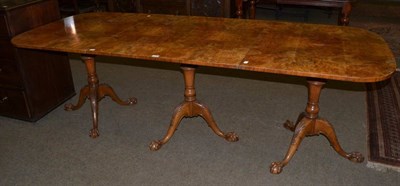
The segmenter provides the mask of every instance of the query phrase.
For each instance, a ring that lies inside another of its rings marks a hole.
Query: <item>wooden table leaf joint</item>
[[[305,111],[298,118],[296,123],[286,122],[284,126],[294,132],[290,146],[283,160],[272,163],[270,167],[271,173],[280,173],[294,155],[302,140],[306,136],[322,134],[327,137],[336,152],[345,158],[355,162],[361,162],[365,159],[359,152],[346,152],[341,148],[332,125],[326,120],[319,118],[319,107],[318,103],[322,88],[327,80],[335,80],[365,83],[381,81],[390,77],[395,70],[395,62],[393,54],[381,37],[368,31],[350,27],[269,21],[198,17],[120,13],[89,13],[67,18],[24,33],[14,38],[11,42],[18,47],[39,50],[43,50],[82,54],[87,67],[89,88],[83,88],[80,96],[89,94],[92,105],[93,121],[97,120],[97,101],[102,93],[95,94],[98,84],[98,79],[95,72],[93,55],[121,57],[175,63],[181,64],[185,83],[184,102],[176,108],[166,135],[163,139],[154,141],[150,145],[150,150],[157,150],[169,140],[178,126],[182,118],[187,117],[202,116],[217,135],[229,141],[237,141],[238,137],[234,132],[223,133],[215,123],[208,108],[196,100],[196,94],[194,84],[196,66],[204,66],[245,70],[251,71],[303,77],[308,80],[308,99]],[[111,88],[105,88],[104,95],[113,95]],[[68,26],[65,19],[71,19],[75,26]],[[124,105],[136,102],[129,100],[125,102],[116,101]],[[93,125],[92,136],[96,134],[97,125]],[[66,107],[73,109],[80,107],[81,101],[77,105]]]

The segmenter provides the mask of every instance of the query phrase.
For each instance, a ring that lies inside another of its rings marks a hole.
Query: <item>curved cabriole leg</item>
[[[270,168],[270,172],[274,174],[278,174],[282,172],[283,167],[287,165],[294,155],[303,139],[307,134],[309,130],[312,130],[312,121],[306,118],[304,118],[295,125],[295,128],[293,136],[291,142],[290,146],[286,154],[284,159],[281,161],[271,163]]]
[[[239,140],[238,136],[233,132],[228,132],[224,134],[219,128],[214,120],[210,111],[207,107],[200,103],[196,102],[194,104],[194,109],[199,111],[195,112],[202,117],[206,122],[211,129],[212,129],[214,133],[230,142],[235,142]]]
[[[64,110],[68,111],[72,111],[77,110],[82,107],[82,106],[85,102],[89,95],[90,89],[88,85],[87,85],[83,87],[80,91],[79,99],[77,104],[75,105],[74,105],[71,103],[65,104],[64,109]]]
[[[315,129],[318,133],[322,134],[327,138],[331,145],[338,154],[347,159],[348,159],[353,162],[360,163],[364,161],[364,158],[362,154],[358,152],[354,152],[348,153],[344,151],[340,145],[333,127],[328,121],[322,119],[318,119],[316,124]]]
[[[101,99],[105,97],[105,96],[109,96],[113,101],[120,105],[129,106],[127,105],[132,105],[137,103],[137,99],[133,97],[128,99],[129,100],[123,101],[119,98],[115,92],[112,87],[106,84],[100,84],[99,88],[98,89],[99,98]]]
[[[91,138],[95,138],[99,136],[98,123],[98,93],[97,95],[99,84],[99,80],[96,72],[96,68],[94,58],[94,56],[83,56],[81,57],[86,66],[87,71],[88,75],[89,99],[90,100],[92,115],[93,123],[93,127],[90,131],[89,135]]]
[[[167,143],[174,133],[178,127],[180,123],[180,122],[185,116],[189,114],[188,111],[191,106],[189,105],[192,103],[188,102],[183,102],[185,103],[180,104],[175,110],[170,123],[170,127],[168,129],[167,133],[164,138],[160,140],[156,140],[152,142],[151,142],[149,146],[150,150],[155,151],[159,150],[162,146],[163,144]]]
[[[283,167],[286,166],[294,155],[300,144],[302,140],[305,136],[312,136],[322,134],[327,137],[331,145],[337,153],[346,158],[354,162],[361,163],[364,159],[361,153],[358,152],[346,153],[341,147],[336,136],[333,126],[327,121],[319,118],[318,114],[319,112],[319,99],[322,88],[322,86],[326,83],[322,80],[312,79],[308,81],[308,99],[307,106],[304,113],[300,114],[295,125],[291,121],[286,121],[284,125],[288,130],[294,131],[291,144],[287,153],[285,157],[282,161],[273,162],[270,167],[270,172],[274,174],[278,174],[282,172]]]
[[[94,87],[90,89],[90,93],[89,100],[90,98],[91,107],[93,122],[93,127],[90,131],[89,135],[91,138],[95,138],[99,136],[98,123],[98,102],[97,91],[97,87]]]
[[[292,121],[288,120],[284,123],[284,127],[289,130],[293,132],[294,132],[298,123],[300,123],[301,120],[305,117],[305,113],[304,112],[302,113],[298,116],[298,120],[297,118],[295,125]]]
[[[196,94],[194,85],[195,71],[195,66],[182,66],[181,68],[183,72],[185,84],[185,91],[184,95],[185,99],[184,102],[179,105],[175,110],[173,116],[171,120],[170,126],[164,138],[160,140],[156,140],[150,143],[149,148],[153,151],[159,150],[164,144],[168,142],[176,130],[179,125],[181,121],[184,117],[192,117],[201,116],[207,123],[210,128],[219,136],[231,142],[238,141],[238,136],[234,132],[230,132],[225,134],[220,130],[212,117],[211,113],[207,107],[200,103],[196,99]]]

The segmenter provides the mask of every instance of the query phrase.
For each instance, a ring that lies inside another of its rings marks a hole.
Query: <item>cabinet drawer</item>
[[[18,91],[6,89],[0,89],[0,114],[4,116],[7,116],[16,118],[21,119],[26,119],[30,117],[25,95],[23,91]]]

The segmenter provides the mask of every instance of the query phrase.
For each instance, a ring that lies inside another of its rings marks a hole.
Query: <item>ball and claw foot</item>
[[[224,137],[227,141],[231,142],[235,142],[239,140],[239,138],[237,134],[233,132],[229,132],[225,134]]]
[[[99,130],[97,129],[91,129],[89,133],[89,136],[92,138],[97,138],[99,135]]]
[[[137,102],[137,98],[131,97],[133,98],[129,98],[127,101],[129,105],[132,105],[137,104],[138,100]]]
[[[149,147],[151,151],[155,151],[159,150],[162,146],[162,145],[161,141],[154,141],[150,143]]]
[[[72,103],[67,103],[69,104],[65,104],[64,109],[64,110],[68,111],[72,111],[74,106]]]
[[[291,131],[294,131],[296,126],[295,125],[292,121],[288,120],[287,119],[283,125],[284,127],[285,128]]]
[[[364,161],[364,158],[362,154],[358,152],[351,152],[353,153],[349,153],[347,156],[347,158],[351,161],[356,163],[360,163]]]
[[[273,174],[279,174],[281,173],[283,168],[283,164],[279,162],[273,162],[272,164],[271,162],[270,168],[270,172]]]

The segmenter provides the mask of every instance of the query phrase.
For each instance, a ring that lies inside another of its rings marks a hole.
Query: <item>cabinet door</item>
[[[17,60],[20,62],[22,78],[24,76],[24,86],[28,104],[32,116],[30,120],[36,120],[38,119],[63,102],[75,94],[69,59],[66,53],[43,51],[24,49],[18,49],[17,51],[19,55]]]

